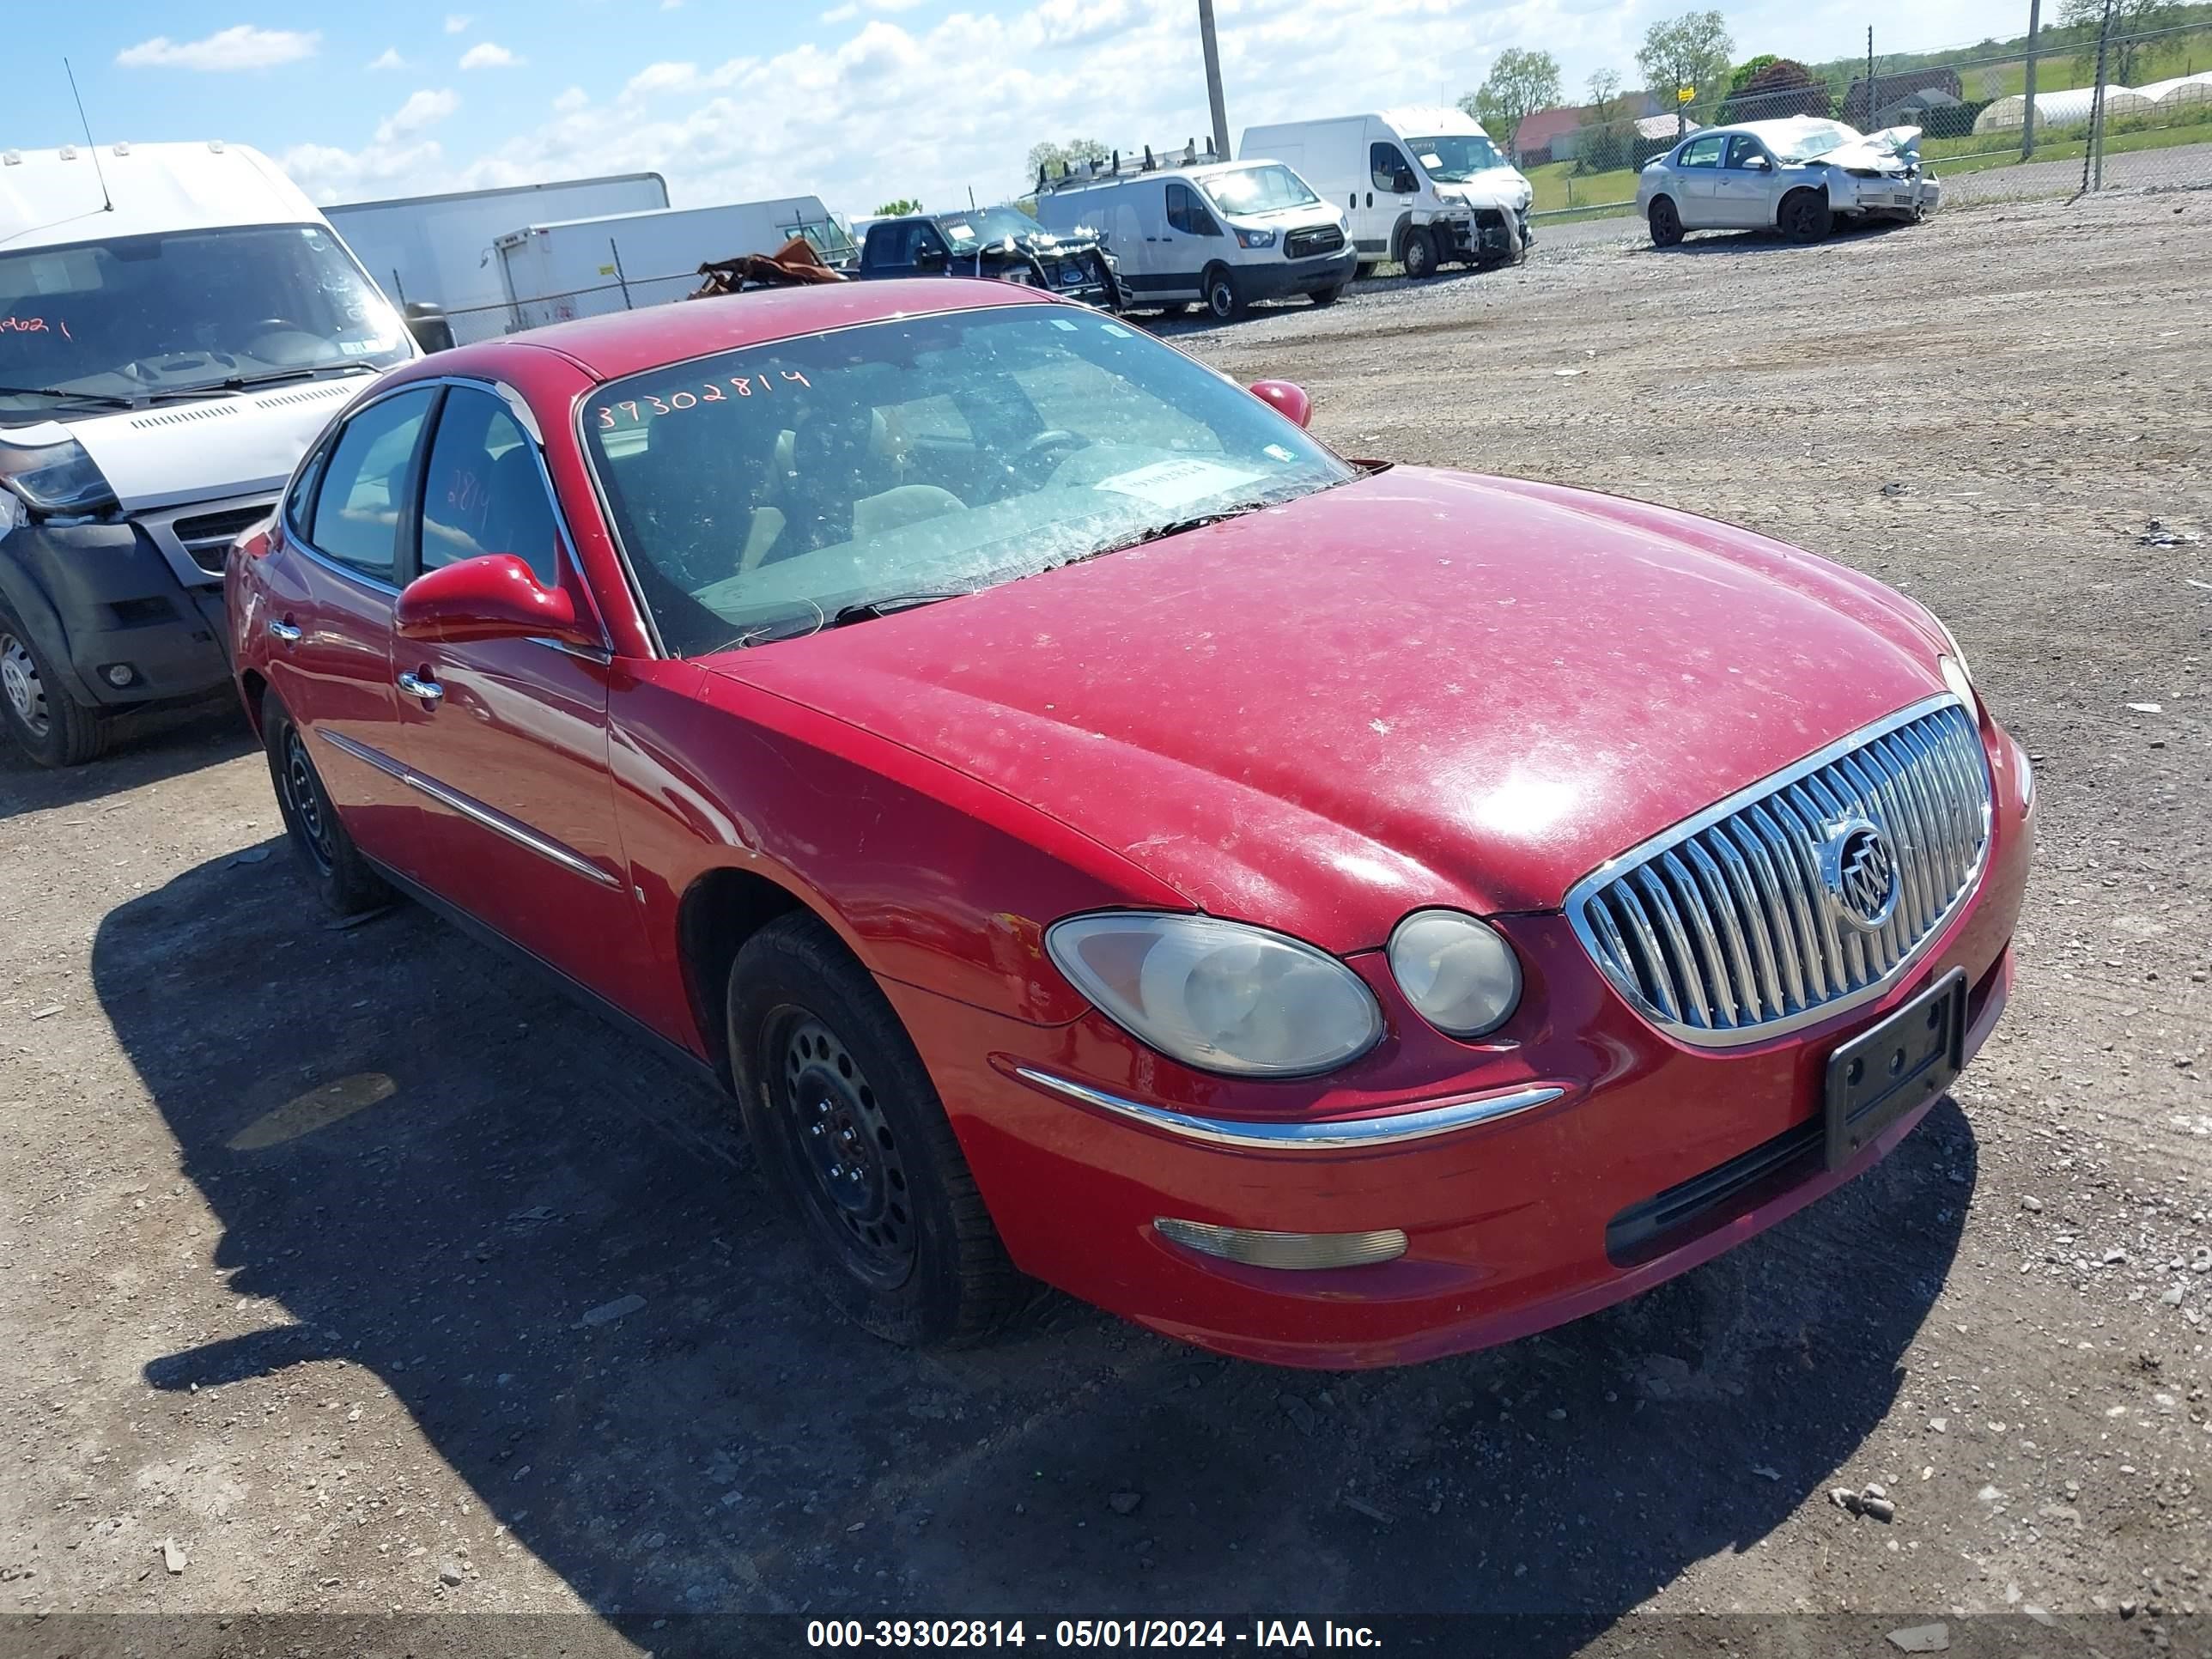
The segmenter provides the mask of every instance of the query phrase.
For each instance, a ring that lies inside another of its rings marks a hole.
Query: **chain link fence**
[[[1940,179],[1947,204],[2069,195],[2099,188],[2212,186],[2212,23],[2128,32],[2117,27],[2110,0],[2100,24],[2043,29],[2027,46],[1959,54],[1874,54],[1812,65],[1773,63],[1732,94],[1676,102],[1651,93],[1631,94],[1582,110],[1543,112],[1524,119],[1516,135],[1516,161],[1535,186],[1534,218],[1554,221],[1633,213],[1638,169],[1698,128],[1801,116],[1835,118],[1867,132],[1898,126],[1919,126],[1922,162]]]

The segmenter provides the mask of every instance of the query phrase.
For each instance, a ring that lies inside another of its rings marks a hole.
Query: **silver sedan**
[[[1835,120],[1802,117],[1700,130],[1645,166],[1638,176],[1638,204],[1656,246],[1673,246],[1688,230],[1771,228],[1800,242],[1820,241],[1838,218],[1922,218],[1939,204],[1940,188],[1933,174],[1922,166],[1917,149],[1922,129],[1896,126],[1869,136]]]

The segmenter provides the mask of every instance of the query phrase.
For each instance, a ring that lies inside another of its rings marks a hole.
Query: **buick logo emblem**
[[[1862,817],[1832,826],[1822,848],[1822,873],[1832,908],[1843,921],[1865,932],[1877,931],[1890,920],[1898,902],[1899,885],[1896,857],[1890,841],[1877,826]]]

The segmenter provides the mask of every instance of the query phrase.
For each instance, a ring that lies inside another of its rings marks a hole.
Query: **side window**
[[[411,462],[435,388],[423,387],[396,394],[367,408],[349,421],[331,450],[316,498],[310,541],[319,553],[381,582],[397,586],[398,532],[404,514]]]
[[[1719,166],[1723,141],[1721,136],[1692,139],[1678,152],[1675,166],[1686,168],[1714,168]]]
[[[501,401],[487,392],[457,386],[450,390],[439,419],[424,474],[421,562],[425,571],[487,554],[510,553],[526,561],[542,585],[552,586],[559,580],[559,539],[550,503],[532,445]]]
[[[1378,142],[1370,144],[1370,173],[1374,188],[1382,191],[1399,191],[1413,187],[1406,181],[1411,178],[1411,169],[1401,151],[1391,143]]]
[[[1185,234],[1202,236],[1220,234],[1218,228],[1194,191],[1182,183],[1170,181],[1166,186],[1167,219],[1172,228]]]
[[[1758,140],[1746,133],[1729,137],[1724,166],[1730,169],[1741,169],[1750,165],[1755,158],[1764,158],[1765,153]]]
[[[285,512],[291,523],[303,529],[310,523],[310,512],[317,484],[330,452],[330,444],[325,441],[311,453],[303,462],[286,497]]]
[[[906,263],[920,264],[924,255],[942,256],[948,251],[942,234],[933,224],[924,222],[915,224],[912,251]]]
[[[872,229],[867,239],[867,252],[870,263],[888,266],[912,264],[912,224],[894,222]]]

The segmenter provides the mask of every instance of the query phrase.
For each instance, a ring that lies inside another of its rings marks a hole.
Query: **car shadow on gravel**
[[[378,1605],[478,1607],[513,1561],[495,1525],[638,1641],[669,1652],[682,1614],[1284,1617],[1467,1610],[1528,1614],[1516,1651],[1571,1652],[1705,1556],[1749,1549],[1808,1502],[1840,1549],[1880,1550],[1821,1491],[1882,1476],[1852,1462],[1899,1389],[1901,1357],[1944,1285],[1977,1179],[1974,1134],[1948,1100],[1876,1171],[1716,1262],[1628,1304],[1506,1348],[1393,1372],[1301,1374],[1212,1358],[1054,1297],[991,1346],[929,1356],[882,1346],[826,1311],[796,1232],[767,1206],[720,1099],[423,912],[404,906],[351,929],[324,926],[283,859],[210,861],[104,918],[91,964],[102,1005],[222,1231],[215,1256],[229,1297],[204,1340],[173,1350],[149,1327],[143,1367],[169,1413],[238,1420],[235,1477],[281,1507],[308,1468],[347,1468],[348,1522],[268,1571],[312,1606],[319,1576],[341,1573]],[[481,1514],[436,1521],[422,1513],[418,1470],[441,1459],[481,1497]],[[440,1587],[452,1526],[471,1548],[458,1586]]]
[[[1668,257],[1739,253],[1805,252],[1811,248],[1874,240],[1909,227],[1899,222],[1879,221],[1861,224],[1838,223],[1820,243],[1805,244],[1796,242],[1771,230],[1755,229],[1726,233],[1695,232],[1672,247],[1644,246],[1640,252]]]
[[[0,821],[28,813],[81,805],[214,765],[255,748],[255,741],[234,696],[227,696],[219,701],[128,716],[119,720],[103,757],[82,767],[58,769],[36,765],[0,733]]]

